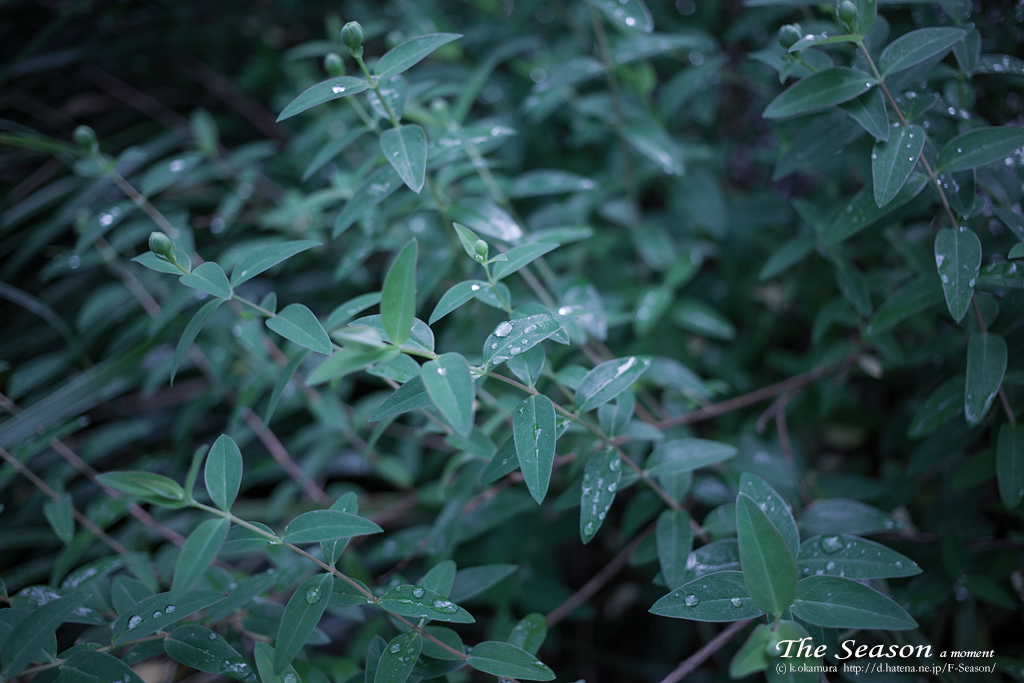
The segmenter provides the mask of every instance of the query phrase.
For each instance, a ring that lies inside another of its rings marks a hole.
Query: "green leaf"
[[[1004,159],[1024,145],[1024,128],[1006,126],[975,128],[954,137],[940,151],[936,170],[940,173],[960,171],[970,169]]]
[[[222,637],[213,631],[194,624],[185,624],[177,627],[164,638],[164,649],[174,660],[192,669],[230,678],[247,683],[257,683],[256,673],[247,661]]]
[[[232,287],[236,287],[295,255],[314,247],[321,246],[320,242],[309,240],[301,240],[265,246],[252,252],[239,261],[232,271],[230,283]]]
[[[365,79],[346,76],[326,80],[311,87],[306,90],[285,107],[277,119],[279,121],[289,118],[320,104],[333,100],[363,92],[369,88],[369,84]]]
[[[912,125],[907,127],[901,125],[893,127],[893,133],[886,142],[876,142],[871,156],[874,197],[876,205],[880,208],[885,206],[892,201],[906,182],[917,163],[925,141],[925,133],[920,127]]]
[[[967,423],[972,426],[980,423],[987,413],[1001,385],[1007,362],[1007,345],[1000,335],[988,333],[972,332],[968,345],[964,410]]]
[[[740,560],[737,539],[730,538],[706,544],[692,551],[687,559],[687,572],[686,581],[688,582],[705,575],[725,571],[740,571]],[[708,521],[705,517],[705,526]]]
[[[618,485],[621,478],[621,461],[615,448],[608,448],[590,456],[585,467],[580,500],[581,513],[580,520],[580,534],[583,544],[587,543],[594,537],[601,526],[615,498]]]
[[[229,519],[220,518],[208,520],[200,524],[189,536],[181,550],[175,570],[171,591],[172,596],[180,599],[197,581],[216,558],[227,535],[230,525]]]
[[[540,613],[530,613],[518,622],[510,634],[507,642],[512,645],[525,651],[535,656],[545,640],[548,630],[547,624],[544,615]]]
[[[335,239],[373,208],[377,206],[398,189],[402,184],[397,173],[391,165],[385,165],[366,178],[355,191],[336,219],[332,234]]]
[[[179,281],[186,286],[206,292],[218,298],[227,299],[232,296],[232,287],[224,271],[217,263],[208,261],[198,266],[191,273],[180,276]]]
[[[151,252],[146,252],[131,259],[131,261],[139,264],[153,271],[177,275],[181,275],[181,270],[176,266],[165,259]],[[190,263],[186,254],[179,251],[176,255],[180,264],[184,267],[186,271],[190,270]]]
[[[455,563],[450,560],[443,560],[435,565],[418,581],[418,585],[433,591],[443,597],[449,597],[456,573],[457,568]]]
[[[800,262],[814,251],[817,241],[814,237],[800,237],[787,241],[772,253],[759,272],[758,280],[763,282],[784,272],[794,265]]]
[[[510,644],[496,641],[485,641],[475,646],[469,656],[467,663],[477,670],[497,676],[502,676],[526,680],[535,680],[544,681],[553,680],[556,676],[550,669],[528,652]]]
[[[305,306],[301,304],[290,304],[274,317],[267,319],[266,324],[268,328],[299,345],[325,355],[330,355],[333,349],[330,338],[313,313]]]
[[[878,67],[883,76],[907,69],[937,55],[947,52],[967,34],[964,30],[957,28],[923,28],[905,34],[888,45],[879,58]]]
[[[657,601],[649,611],[654,614],[667,617],[709,622],[720,622],[733,621],[760,616],[764,611],[758,608],[747,592],[742,572],[737,571],[724,571],[705,575],[680,587]]]
[[[890,128],[884,96],[880,88],[875,88],[854,99],[838,106],[862,126],[864,130],[873,136],[876,140],[887,141],[890,136]]]
[[[1000,428],[998,435],[996,469],[1000,496],[1003,503],[1008,509],[1015,509],[1024,497],[1024,429],[1015,424],[1004,423]]]
[[[688,512],[684,510],[665,510],[659,515],[656,527],[656,542],[659,563],[663,579],[670,590],[677,588],[686,582],[687,565],[693,542],[692,521]]]
[[[249,605],[255,597],[272,589],[278,582],[281,577],[273,571],[266,571],[245,578],[239,581],[237,587],[231,590],[227,597],[210,609],[207,615],[208,622],[218,621]],[[229,538],[224,547],[226,548],[231,539],[229,534]],[[244,528],[236,526],[231,531]]]
[[[183,488],[173,480],[161,475],[145,472],[132,472],[110,472],[98,475],[98,479],[103,485],[129,495],[140,498],[148,502],[169,507],[181,507],[185,505],[185,496]]]
[[[763,479],[757,475],[750,472],[744,472],[740,479],[740,492],[745,493],[758,505],[782,536],[792,557],[796,558],[800,550],[799,530],[788,505],[781,495]]]
[[[278,375],[270,396],[264,417],[264,425],[268,426],[270,423],[276,408],[285,390],[297,371],[299,367],[309,355],[311,351],[307,349],[302,349],[291,358],[283,370]]]
[[[143,679],[131,668],[125,663],[115,657],[105,653],[88,650],[79,650],[71,655],[61,664],[59,676],[60,683],[108,683],[113,680],[122,683],[143,683]]]
[[[523,400],[513,413],[513,434],[517,455],[526,485],[538,505],[544,500],[548,489],[554,460],[556,437],[554,405],[548,397],[541,394],[530,396]]]
[[[839,213],[832,224],[827,228],[823,237],[828,244],[837,244],[856,234],[902,206],[918,195],[927,183],[927,177],[918,174],[906,182],[893,199],[883,207],[878,207],[871,187],[867,186],[861,189]]]
[[[456,602],[465,602],[480,595],[510,576],[518,570],[518,565],[512,564],[495,564],[493,565],[483,565],[461,569],[456,573],[450,593],[448,598]]]
[[[784,538],[757,503],[746,493],[740,492],[737,498],[736,507],[737,530],[743,578],[749,594],[755,605],[767,613],[779,615],[789,607],[797,593],[797,573],[795,563]]]
[[[280,675],[275,672],[273,663],[275,658],[275,651],[273,647],[266,643],[261,641],[256,641],[254,647],[254,657],[259,675],[262,683],[303,683],[293,667],[288,667],[283,675]]]
[[[902,526],[883,511],[856,500],[839,498],[832,498],[817,501],[806,508],[801,516],[800,527],[804,536],[812,536],[822,534],[863,534],[881,531],[894,531]]]
[[[370,129],[364,126],[355,126],[350,128],[338,137],[333,137],[319,150],[314,158],[304,170],[301,178],[302,182],[306,181],[333,159],[342,152],[352,143]]]
[[[519,380],[533,388],[542,375],[546,359],[546,355],[542,346],[537,345],[526,351],[509,359],[507,366]]]
[[[194,500],[194,489],[198,476],[200,467],[208,451],[208,446],[204,444],[200,446],[194,451],[191,464],[186,476],[184,490],[186,499],[190,501]]]
[[[321,542],[321,549],[324,556],[324,560],[327,564],[334,565],[343,553],[348,543],[349,538],[341,538]],[[330,509],[339,511],[355,515],[358,513],[358,499],[355,492],[348,492],[339,497],[331,506]]]
[[[335,380],[379,362],[394,359],[400,354],[396,347],[370,348],[360,348],[353,345],[336,351],[308,376],[306,382],[307,386],[313,386]]]
[[[748,638],[730,661],[729,676],[734,679],[744,678],[767,668],[770,662],[767,652],[769,644],[775,641],[774,632],[767,624],[758,624]]]
[[[73,513],[73,501],[70,494],[64,492],[57,501],[50,500],[43,504],[44,515],[55,534],[62,542],[69,543],[74,536],[75,524]]]
[[[414,618],[425,618],[433,620],[456,623],[474,623],[475,619],[463,608],[436,592],[420,586],[400,585],[388,589],[379,599],[380,608],[392,613]]]
[[[702,301],[691,298],[685,297],[680,299],[671,311],[671,319],[678,326],[687,331],[703,336],[726,341],[733,339],[736,331],[731,322],[715,309]]]
[[[479,198],[467,198],[453,204],[449,207],[449,213],[453,221],[463,224],[476,233],[508,243],[517,242],[523,238],[523,233],[522,229],[509,213],[490,200]]]
[[[21,620],[8,637],[0,654],[0,663],[4,676],[9,680],[17,676],[30,664],[61,624],[90,597],[86,592],[58,598],[50,601],[36,608]]]
[[[237,496],[240,486],[242,477],[243,461],[239,448],[233,439],[226,435],[221,435],[215,442],[211,449],[205,466],[204,477],[207,490],[214,503],[221,509],[225,511],[229,511]]]
[[[507,261],[501,261],[494,264],[492,268],[492,274],[495,281],[499,281],[517,271],[543,255],[557,248],[559,245],[549,242],[537,242],[516,247],[506,252]]]
[[[918,624],[907,613],[888,597],[852,579],[830,576],[812,576],[800,581],[796,600],[792,604],[792,615],[812,624],[833,628],[904,630],[916,628]]]
[[[380,143],[381,151],[406,185],[418,195],[423,187],[425,179],[427,152],[427,142],[425,133],[419,125],[405,125],[398,128],[392,128],[383,132],[380,137]]]
[[[938,304],[943,301],[943,292],[938,283],[931,276],[922,276],[908,282],[890,296],[878,309],[871,321],[865,329],[865,335],[869,337],[885,331],[899,323]]]
[[[285,608],[275,643],[274,666],[275,673],[282,674],[302,648],[308,638],[316,627],[328,604],[334,583],[333,573],[321,573],[308,578],[301,583],[290,598]]]
[[[475,297],[480,290],[490,286],[487,282],[476,280],[468,280],[454,285],[442,296],[427,322],[432,325],[437,321]]]
[[[961,375],[946,381],[930,394],[921,408],[915,415],[908,429],[908,436],[912,438],[919,438],[930,433],[957,415],[962,413],[964,408],[965,382],[965,377]]]
[[[682,175],[685,171],[685,164],[682,153],[675,141],[658,121],[650,116],[640,121],[629,122],[621,127],[621,133],[628,143],[637,151],[653,163],[664,173],[668,175]]]
[[[284,542],[296,544],[318,542],[369,534],[379,533],[383,531],[376,523],[357,515],[336,510],[315,510],[300,515],[291,521],[286,527],[282,538]]]
[[[612,399],[631,385],[648,369],[651,363],[651,358],[647,356],[631,356],[605,362],[590,370],[580,381],[575,393],[575,405],[579,413],[586,412]]]
[[[153,595],[136,603],[132,609],[119,616],[112,626],[112,639],[114,643],[124,640],[130,640],[143,637],[164,629],[171,624],[201,610],[211,606],[225,598],[221,592],[209,591],[191,591],[179,597],[173,597],[170,592]]]
[[[873,78],[862,72],[845,67],[836,67],[813,74],[791,86],[778,96],[767,106],[762,115],[766,118],[772,119],[789,117],[852,100],[870,89],[876,83]]]
[[[501,322],[488,337],[484,344],[482,355],[485,365],[493,367],[527,351],[557,332],[575,317],[571,315],[539,314]]]
[[[406,244],[395,258],[387,274],[382,291],[381,309],[381,324],[394,344],[401,345],[409,338],[412,328],[416,303],[416,275],[417,243],[414,237]]]
[[[522,198],[553,195],[585,191],[595,189],[595,183],[591,180],[575,174],[559,170],[535,170],[526,172],[516,177],[507,194],[513,198]]]
[[[207,321],[225,299],[218,298],[208,302],[201,307],[190,321],[183,332],[175,351],[170,378],[172,386],[178,368],[185,354]]]
[[[483,264],[484,257],[476,253],[475,249],[475,245],[479,238],[472,230],[458,223],[453,223],[453,226],[459,238],[461,244],[466,254],[475,261]]]
[[[851,535],[837,534],[817,536],[807,539],[800,545],[797,566],[801,575],[823,575],[840,576],[853,579],[898,578],[920,574],[921,570],[915,562],[883,545]]]
[[[729,459],[736,455],[737,449],[729,444],[696,438],[686,438],[663,443],[654,450],[647,462],[646,467],[649,475],[658,476],[677,474],[694,470]]]
[[[440,47],[462,37],[462,34],[436,33],[416,37],[400,44],[388,52],[379,59],[374,68],[374,75],[383,80],[404,72],[419,62]]]
[[[600,10],[609,20],[621,27],[632,30],[639,30],[650,34],[654,29],[654,23],[650,12],[642,0],[627,0],[623,2],[619,0],[586,0],[588,4]]]
[[[1024,216],[1017,214],[1006,208],[997,206],[992,208],[993,212],[1010,230],[1018,239],[1024,241]]]
[[[421,377],[414,377],[399,388],[381,403],[377,409],[367,421],[375,422],[407,412],[431,405],[431,399]]]
[[[473,428],[473,419],[474,385],[468,362],[460,353],[446,353],[433,360],[429,361],[422,366],[422,381],[433,403],[449,422],[458,434],[468,437]]]
[[[393,638],[383,652],[378,664],[373,683],[404,683],[409,677],[416,665],[422,649],[423,637],[417,633],[403,633]]]
[[[981,242],[973,231],[961,226],[959,230],[945,228],[940,230],[935,240],[934,251],[936,265],[949,311],[955,321],[960,322],[966,314],[970,306],[975,284],[980,268],[982,256]]]

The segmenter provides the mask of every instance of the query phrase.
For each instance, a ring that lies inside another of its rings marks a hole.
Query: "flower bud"
[[[787,24],[779,28],[778,35],[778,40],[782,47],[788,50],[789,48],[801,39],[802,35],[801,29],[798,24]]]
[[[342,28],[341,35],[341,40],[351,53],[355,54],[359,50],[363,43],[364,35],[361,25],[357,22],[349,22]]]
[[[477,240],[474,245],[474,249],[477,254],[482,258],[486,258],[489,250],[488,244],[482,240]]]
[[[841,23],[851,30],[858,16],[858,10],[855,4],[849,0],[844,0],[837,6],[837,15]]]
[[[97,146],[98,143],[96,135],[94,131],[91,127],[84,125],[76,127],[73,133],[73,138],[76,143],[83,148],[92,149]]]
[[[331,52],[326,55],[323,62],[324,69],[327,74],[333,77],[340,77],[345,75],[346,71],[344,63],[341,57],[337,53]]]
[[[175,248],[173,243],[167,235],[161,232],[152,232],[149,238],[149,248],[154,253],[170,260],[174,259]]]

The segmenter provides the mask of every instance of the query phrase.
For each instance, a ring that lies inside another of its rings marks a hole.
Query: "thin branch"
[[[265,426],[261,418],[248,408],[243,408],[244,419],[275,460],[296,483],[300,485],[307,496],[319,504],[328,506],[332,503],[331,499],[320,486],[305,474],[290,455],[287,450],[273,432]]]
[[[683,662],[659,683],[677,683],[687,676],[725,645],[753,620],[748,619],[739,621],[733,623]]]

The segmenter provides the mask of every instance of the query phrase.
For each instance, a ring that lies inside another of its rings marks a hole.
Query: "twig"
[[[546,622],[549,628],[557,624],[592,597],[625,566],[636,547],[649,535],[653,532],[655,527],[653,525],[635,538],[595,575],[571,596],[546,616]]]
[[[307,495],[317,503],[328,506],[332,503],[331,499],[320,486],[305,474],[292,458],[287,450],[276,436],[253,411],[247,408],[243,408],[244,418],[249,426],[268,450],[275,460],[295,482],[299,484]]]
[[[690,674],[699,666],[727,643],[753,620],[748,619],[739,621],[733,623],[683,662],[659,683],[677,683]]]

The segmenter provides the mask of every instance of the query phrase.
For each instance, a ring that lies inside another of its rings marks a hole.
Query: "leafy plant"
[[[199,34],[222,27],[233,57],[183,31],[164,31],[152,50],[187,53],[189,119],[108,71],[114,36],[101,36],[87,81],[135,109],[50,133],[35,113],[3,121],[7,193],[0,221],[0,294],[4,299],[0,498],[2,563],[0,644],[2,679],[141,681],[140,662],[254,683],[600,679],[678,681],[701,666],[711,678],[819,679],[812,667],[837,660],[840,640],[913,647],[920,665],[936,666],[943,650],[996,650],[999,669],[1016,678],[1024,668],[1016,614],[1024,597],[1024,436],[1019,428],[1024,240],[1019,57],[1019,36],[1000,12],[955,1],[901,8],[860,0],[813,8],[782,3],[586,2],[345,5],[340,16],[315,5],[189,22]],[[58,22],[24,47],[3,73],[26,103],[60,98],[35,77],[84,40]],[[89,10],[96,26],[158,26],[133,8]],[[816,648],[791,659],[785,644],[806,639]],[[326,13],[326,39],[307,39]]]

